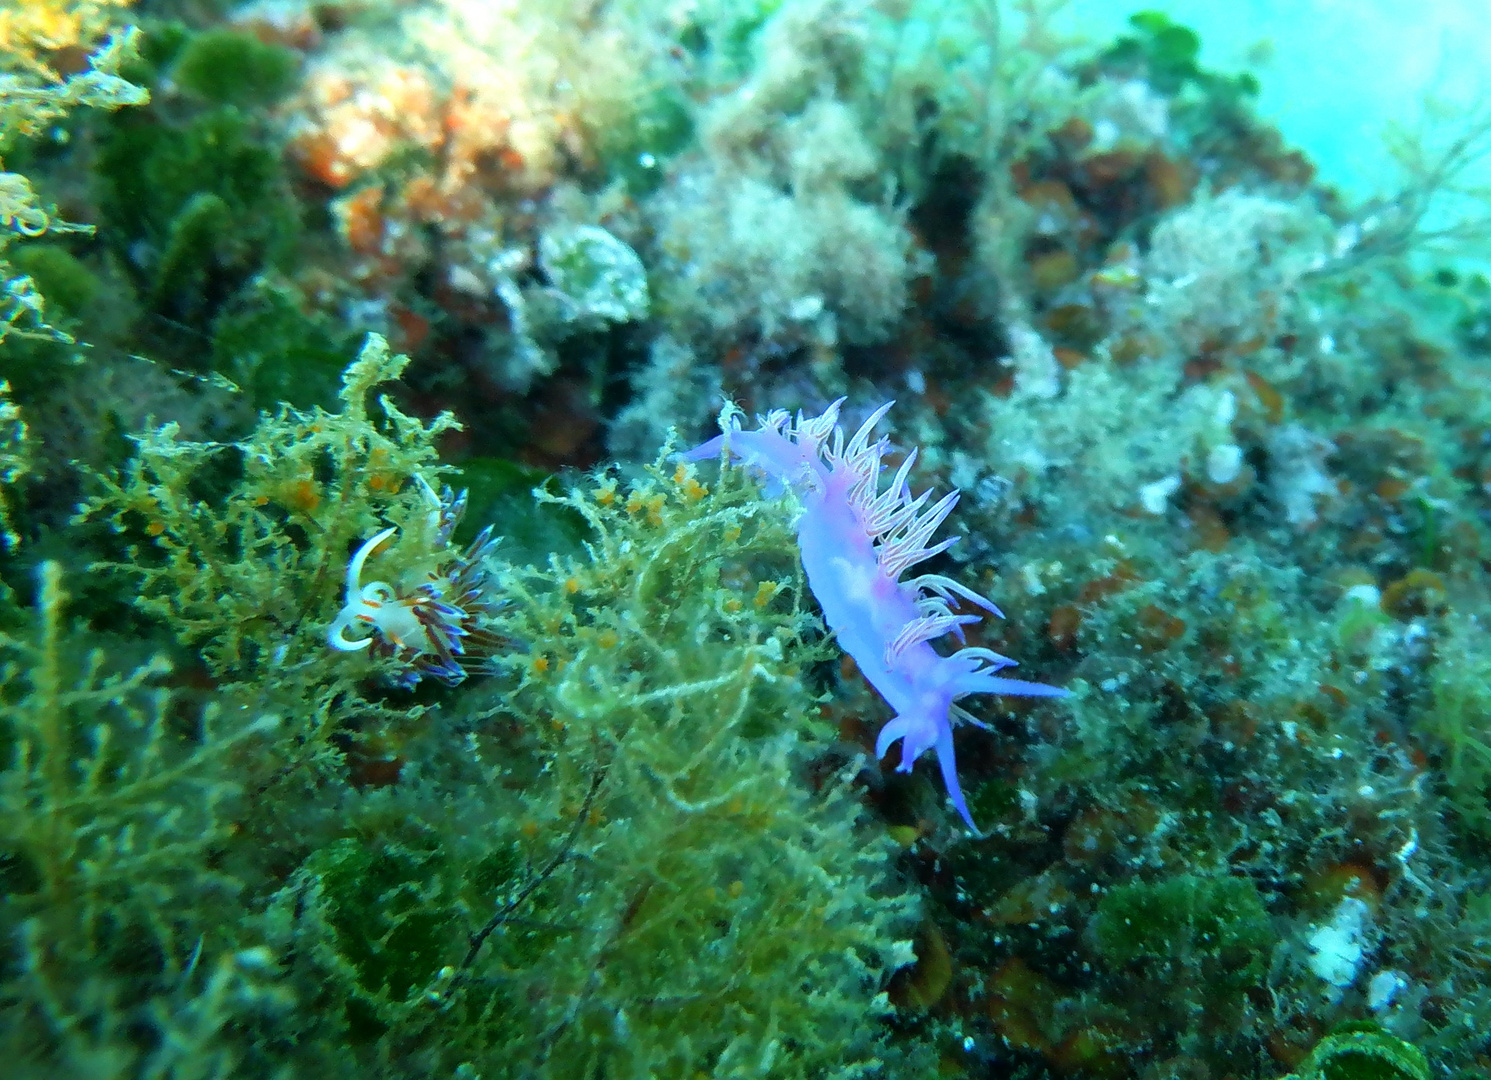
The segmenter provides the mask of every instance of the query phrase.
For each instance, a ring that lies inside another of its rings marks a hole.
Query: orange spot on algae
[[[1346,707],[1349,703],[1348,695],[1340,688],[1331,684],[1320,684],[1319,689],[1321,693],[1329,698],[1342,708]]]
[[[403,305],[392,305],[389,311],[401,333],[400,349],[411,352],[419,349],[428,338],[431,328],[430,320]]]
[[[384,192],[382,185],[373,185],[365,188],[340,201],[335,208],[340,228],[350,248],[359,255],[373,255],[378,253],[383,245],[385,225],[381,208]]]
[[[1125,824],[1119,816],[1103,808],[1091,808],[1081,814],[1071,822],[1063,835],[1063,851],[1069,862],[1080,863],[1090,862],[1112,853],[1118,846],[1117,830]]]
[[[1411,571],[1402,578],[1388,585],[1381,593],[1380,607],[1386,613],[1396,618],[1406,620],[1414,617],[1442,612],[1448,605],[1448,588],[1442,577],[1430,570],[1420,568]]]
[[[1138,638],[1141,647],[1147,652],[1156,652],[1163,651],[1185,634],[1186,624],[1182,619],[1172,615],[1152,603],[1140,610],[1138,614],[1139,629]]]
[[[291,484],[284,491],[279,501],[287,508],[307,513],[314,510],[320,505],[321,497],[319,486],[313,479],[302,479]]]
[[[944,997],[952,982],[954,971],[953,958],[943,934],[935,924],[927,922],[917,937],[915,948],[917,959],[909,973],[897,987],[894,996],[899,1004],[918,1011],[924,1011],[933,1007]]]
[[[989,985],[989,1015],[998,1033],[1015,1048],[1043,1053],[1052,1052],[1052,1041],[1042,1027],[1042,1019],[1049,1020],[1055,1012],[1057,997],[1055,989],[1045,977],[1032,970],[1022,959],[1012,958],[999,967],[992,975]]]
[[[1243,372],[1271,424],[1277,424],[1282,421],[1284,412],[1284,399],[1282,394],[1260,375],[1251,370]]]
[[[649,492],[634,492],[629,495],[626,505],[627,512],[633,516],[645,511],[648,524],[658,527],[662,525],[662,510],[666,502],[665,495]]]
[[[1123,1051],[1128,1040],[1104,1023],[1078,1028],[1047,1056],[1053,1067],[1063,1073],[1103,1079],[1128,1075],[1128,1057]]]
[[[1310,1049],[1319,1039],[1322,1032],[1313,1026],[1287,1026],[1277,1028],[1268,1035],[1267,1046],[1270,1055],[1287,1069],[1293,1069],[1303,1061]]]
[[[1411,484],[1405,479],[1395,476],[1388,476],[1379,480],[1375,486],[1374,491],[1377,496],[1387,501],[1396,501],[1410,490]]]
[[[1152,193],[1157,207],[1167,209],[1180,205],[1188,200],[1195,181],[1195,170],[1188,167],[1160,153],[1151,153],[1145,164],[1145,178]]]
[[[1209,713],[1213,731],[1219,739],[1241,746],[1248,745],[1256,736],[1260,726],[1259,708],[1253,704],[1243,700],[1233,699],[1222,704]]]
[[[1349,861],[1327,865],[1317,869],[1305,879],[1299,897],[1301,906],[1322,910],[1334,909],[1344,897],[1358,899],[1375,911],[1380,905],[1382,897],[1382,885],[1371,865]]]
[[[1074,116],[1068,119],[1059,127],[1048,132],[1049,137],[1067,154],[1075,154],[1086,148],[1091,142],[1094,136],[1094,129],[1091,123],[1081,117]]]
[[[1132,565],[1125,560],[1121,560],[1110,574],[1102,578],[1092,580],[1084,585],[1078,596],[1078,603],[1084,604],[1113,595],[1127,588],[1140,580]]]
[[[1195,539],[1198,547],[1211,552],[1219,552],[1226,548],[1231,539],[1231,535],[1220,514],[1215,507],[1202,503],[1195,503],[1188,509],[1187,514],[1193,526]]]
[[[985,916],[996,925],[1022,925],[1036,923],[1049,918],[1058,910],[1073,900],[1073,894],[1052,867],[1038,875],[1020,880],[984,911]]]
[[[1058,250],[1036,256],[1030,260],[1029,267],[1032,283],[1036,289],[1045,292],[1053,291],[1075,280],[1081,269],[1076,257],[1070,251]]]
[[[354,169],[342,156],[335,140],[328,132],[317,132],[300,140],[295,147],[295,155],[300,161],[302,167],[312,177],[329,187],[336,189],[344,188],[354,176]]]
[[[1126,335],[1121,337],[1110,346],[1109,355],[1113,362],[1120,367],[1134,364],[1141,360],[1158,354],[1159,348],[1157,344],[1140,335]]]
[[[1037,213],[1049,215],[1063,225],[1068,225],[1080,217],[1082,213],[1070,188],[1060,180],[1048,179],[1028,184],[1019,191],[1020,198],[1032,207]]]
[[[1053,610],[1049,619],[1047,631],[1049,640],[1059,649],[1065,651],[1074,647],[1082,619],[1080,611],[1074,605],[1060,605]]]

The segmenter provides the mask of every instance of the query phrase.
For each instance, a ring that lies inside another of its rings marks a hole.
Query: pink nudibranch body
[[[961,599],[999,616],[992,602],[953,579],[934,573],[901,580],[905,570],[948,549],[958,538],[930,539],[958,502],[956,490],[929,506],[930,491],[912,498],[907,481],[917,453],[909,454],[886,489],[880,490],[880,480],[888,439],[869,440],[872,429],[892,406],[888,402],[873,413],[847,443],[837,421],[842,398],[817,417],[791,416],[781,409],[759,418],[758,430],[744,431],[732,415],[727,432],[682,455],[687,460],[700,460],[728,452],[794,492],[802,506],[798,532],[802,561],[810,587],[839,643],[896,713],[877,735],[876,755],[882,758],[896,740],[903,742],[899,771],[909,771],[923,751],[934,749],[949,796],[964,821],[977,833],[958,780],[952,736],[953,719],[975,722],[956,702],[973,693],[1061,697],[1067,692],[1057,687],[1001,677],[996,673],[1016,662],[986,648],[965,647],[943,656],[930,642],[982,620],[981,615],[953,613],[952,606]]]

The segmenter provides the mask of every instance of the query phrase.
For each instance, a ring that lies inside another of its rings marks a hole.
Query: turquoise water
[[[1486,72],[1491,65],[1486,8],[1473,0],[1418,3],[1407,0],[1240,0],[1234,3],[1202,2],[1159,2],[1149,6],[1195,28],[1202,37],[1204,62],[1223,70],[1247,68],[1258,72],[1262,85],[1258,109],[1318,162],[1323,178],[1363,198],[1380,192],[1394,180],[1390,164],[1383,151],[1381,135],[1388,124],[1416,121],[1427,92],[1464,102],[1486,92]],[[1097,39],[1120,30],[1132,7],[1099,0],[1076,0],[1065,9],[1066,25],[1081,36]]]

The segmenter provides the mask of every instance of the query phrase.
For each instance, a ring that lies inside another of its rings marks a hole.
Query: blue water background
[[[1202,63],[1214,71],[1254,70],[1262,84],[1258,110],[1318,164],[1321,179],[1360,199],[1391,191],[1398,175],[1383,147],[1382,133],[1389,123],[1414,123],[1422,114],[1426,92],[1461,104],[1487,94],[1491,84],[1491,0],[1165,0],[1144,4],[1106,0],[1074,0],[1063,12],[1063,27],[1098,42],[1112,37],[1136,9],[1158,10],[1198,32],[1203,42]],[[1491,169],[1480,170],[1480,179],[1491,184]]]

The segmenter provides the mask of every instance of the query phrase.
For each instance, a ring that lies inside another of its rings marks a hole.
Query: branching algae
[[[309,669],[311,678],[327,677],[326,612],[339,608],[350,549],[390,524],[402,531],[395,553],[421,558],[446,543],[440,515],[431,515],[426,492],[440,482],[434,438],[458,425],[446,413],[427,424],[403,414],[385,396],[377,402],[383,421],[375,425],[367,400],[375,387],[398,378],[408,360],[390,354],[385,340],[374,334],[343,378],[340,411],[280,409],[263,417],[251,436],[235,444],[187,441],[171,423],[138,437],[138,451],[121,477],[102,479],[103,492],[84,507],[86,517],[105,517],[133,539],[126,559],[108,568],[138,580],[138,606],[167,622],[183,644],[197,649],[217,677],[248,678],[272,665],[279,673]],[[211,502],[201,496],[214,489],[226,495]]]
[[[38,625],[30,633],[0,635],[0,916],[0,1046],[10,1075],[142,1075],[130,1067],[149,1059],[158,1076],[227,1076],[236,1057],[221,1034],[236,1018],[277,1010],[291,1001],[286,990],[269,985],[270,955],[258,947],[232,948],[233,921],[243,883],[216,861],[231,834],[243,787],[230,775],[237,763],[263,752],[275,725],[273,716],[211,704],[192,712],[162,687],[171,666],[158,656],[129,671],[116,671],[102,648],[83,649],[64,621],[65,596],[58,564],[45,563],[41,572]]]
[[[482,537],[460,549],[449,540],[454,495],[431,507],[444,472],[433,445],[452,418],[421,423],[372,393],[406,363],[374,336],[345,375],[340,411],[279,409],[233,445],[185,441],[170,424],[138,438],[136,458],[84,507],[83,517],[111,521],[128,545],[105,569],[131,582],[137,608],[169,629],[182,660],[105,678],[100,667],[69,692],[55,664],[30,663],[1,719],[5,845],[0,905],[8,946],[0,961],[1,1043],[45,1076],[98,1057],[122,1075],[170,1075],[183,1046],[199,1076],[275,1076],[289,1066],[325,1076],[863,1076],[895,1063],[926,1069],[919,1042],[888,1043],[886,978],[910,959],[918,903],[890,871],[891,844],[865,820],[852,781],[865,758],[839,749],[818,714],[819,667],[834,655],[807,600],[790,516],[735,467],[706,487],[689,465],[656,464],[633,482],[602,474],[567,490],[540,489],[529,512],[582,522],[587,542],[538,566],[508,566]],[[484,654],[457,678],[410,680],[409,673],[451,674],[408,647],[409,620],[382,622],[365,603],[407,593],[454,561],[470,567],[444,604],[477,587]],[[61,655],[57,571],[46,571],[41,645],[0,641],[16,654]],[[385,635],[382,656],[332,646]],[[79,899],[97,864],[105,900]],[[155,710],[120,712],[138,697]]]
[[[593,532],[584,559],[554,560],[546,570],[514,570],[506,580],[515,611],[507,629],[531,651],[510,661],[522,682],[510,705],[522,725],[550,746],[547,770],[525,790],[529,826],[556,836],[601,782],[575,845],[577,865],[548,884],[565,926],[541,931],[543,960],[534,963],[534,934],[496,934],[459,996],[484,1009],[519,1010],[511,1028],[542,1033],[513,1052],[534,1055],[519,1073],[552,1075],[856,1075],[876,1061],[873,1017],[890,1009],[876,989],[910,951],[895,939],[913,915],[912,901],[887,889],[885,848],[864,836],[846,776],[829,769],[811,794],[806,767],[823,753],[806,666],[827,657],[805,603],[789,521],[733,469],[710,491],[687,466],[658,467],[628,491],[611,478],[569,495],[540,497],[583,516]]]

